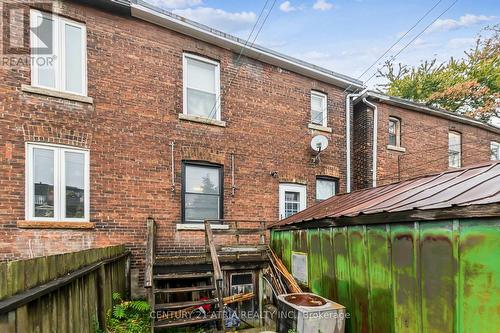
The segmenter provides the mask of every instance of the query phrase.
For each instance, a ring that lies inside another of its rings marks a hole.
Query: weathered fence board
[[[112,305],[112,292],[118,292],[126,297],[128,293],[126,279],[128,275],[125,271],[127,266],[128,254],[123,246],[112,246],[44,257],[0,263],[0,333],[53,332],[63,333],[78,332],[93,332],[93,328],[96,322],[103,323],[106,318],[97,316],[99,311],[104,314]],[[102,281],[102,288],[98,288],[98,283]]]
[[[487,218],[384,224],[285,230],[273,230],[271,244],[287,267],[291,269],[291,251],[300,251],[308,254],[309,289],[345,306],[352,317],[347,322],[348,332],[388,333],[393,332],[491,332],[500,330],[500,266],[498,256],[500,252],[500,220]]]

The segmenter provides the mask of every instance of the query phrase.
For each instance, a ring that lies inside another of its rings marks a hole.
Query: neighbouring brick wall
[[[352,137],[353,145],[353,178],[352,182],[353,190],[363,189],[372,186],[373,136],[373,111],[362,103],[359,103],[354,106],[353,127],[353,133]]]
[[[194,231],[177,231],[176,224],[181,222],[181,164],[183,160],[199,160],[222,164],[224,168],[224,217],[231,219],[259,219],[274,220],[278,218],[278,185],[285,180],[307,184],[308,206],[314,203],[316,175],[327,175],[340,178],[340,190],[345,191],[345,117],[343,89],[314,80],[255,60],[244,58],[240,66],[236,62],[237,55],[226,50],[145,22],[65,1],[55,3],[54,10],[70,18],[87,23],[88,95],[95,103],[89,104],[33,94],[21,90],[21,84],[30,85],[30,67],[0,66],[0,259],[36,256],[120,243],[125,243],[133,253],[133,267],[142,267],[144,259],[146,217],[153,217],[158,223],[158,254],[187,254],[200,251],[204,234]],[[90,218],[97,226],[90,230],[19,229],[16,223],[25,219],[25,143],[31,141],[55,143],[88,148],[90,152]],[[225,128],[178,120],[178,114],[182,112],[182,52],[191,52],[218,60],[221,66],[222,118],[227,124]],[[322,91],[328,95],[328,124],[334,131],[326,134],[331,146],[322,154],[321,165],[311,165],[310,139],[319,132],[306,128],[310,118],[310,89]],[[231,153],[235,156],[235,195],[231,190]],[[174,155],[175,185],[171,180],[171,142],[175,142]],[[225,89],[237,70],[241,67],[230,88]],[[279,173],[277,178],[270,176],[271,170]]]
[[[378,108],[378,131],[377,186],[426,174],[448,170],[448,131],[452,130],[462,133],[462,167],[490,161],[490,141],[500,141],[500,135],[481,128],[419,112],[383,103],[377,102]],[[401,119],[401,146],[407,150],[403,153],[387,149],[388,141],[388,122],[390,115]]]

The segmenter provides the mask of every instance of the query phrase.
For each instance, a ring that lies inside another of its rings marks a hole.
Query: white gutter
[[[378,133],[378,107],[374,104],[370,102],[365,97],[362,99],[364,103],[373,109],[373,135],[372,164],[372,186],[375,187],[377,186],[377,149],[378,143],[377,145]]]
[[[351,125],[351,116],[350,118],[351,112],[351,98],[361,96],[368,90],[366,89],[358,93],[352,93],[346,95],[346,101],[345,105],[346,111],[345,119],[346,123],[346,191],[347,193],[351,192]]]

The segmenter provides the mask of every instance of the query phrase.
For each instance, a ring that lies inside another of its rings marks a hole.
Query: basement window
[[[32,221],[51,221],[84,222],[89,221],[89,152],[85,150],[42,144],[27,144],[26,178],[27,186],[26,219]]]
[[[223,205],[222,190],[222,166],[200,162],[185,162],[183,165],[183,175],[182,194],[183,208],[182,213],[184,222],[191,223],[201,223],[207,220],[217,220],[222,219],[222,209]]]
[[[199,117],[214,120],[221,120],[220,81],[220,67],[219,63],[209,59],[190,54],[183,54],[183,114],[190,116]]]
[[[324,126],[322,127],[327,127],[327,95],[316,91],[311,91],[311,123],[317,125]]]
[[[500,160],[500,143],[498,142],[492,141],[490,144],[491,159],[492,161],[496,161]]]
[[[448,138],[449,136],[449,147],[448,151],[449,165],[450,168],[460,168],[461,166],[461,134],[458,132],[453,131],[449,131]]]
[[[37,10],[31,10],[30,21],[30,36],[31,56],[33,57],[31,75],[31,85],[37,87],[50,89],[62,92],[86,96],[87,92],[86,27],[85,25],[51,13],[42,12]]]
[[[254,287],[254,280],[252,272],[240,272],[236,273],[231,273],[231,286],[230,284],[231,295],[246,294],[255,292]],[[251,314],[253,311],[253,300],[249,300],[240,302],[236,305],[236,309],[240,315]]]

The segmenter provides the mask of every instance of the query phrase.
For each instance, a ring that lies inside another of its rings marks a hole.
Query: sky
[[[411,43],[395,58],[395,62],[411,65],[417,65],[422,61],[436,58],[441,62],[453,57],[458,58],[463,56],[465,51],[474,45],[475,40],[483,27],[500,23],[500,0],[454,0],[321,0],[268,0],[266,10],[259,16],[267,0],[237,1],[230,0],[144,0],[157,6],[188,18],[247,40],[253,27],[257,24],[251,42],[259,30],[255,43],[343,74],[366,81],[371,88],[384,81],[372,75],[380,68],[384,70],[384,61],[396,55],[406,44]],[[433,7],[435,8],[384,57],[378,63],[376,60],[423,17]],[[376,64],[366,74],[362,75],[374,62]],[[261,29],[260,26],[267,14],[268,17]],[[442,13],[453,4],[447,12]]]

